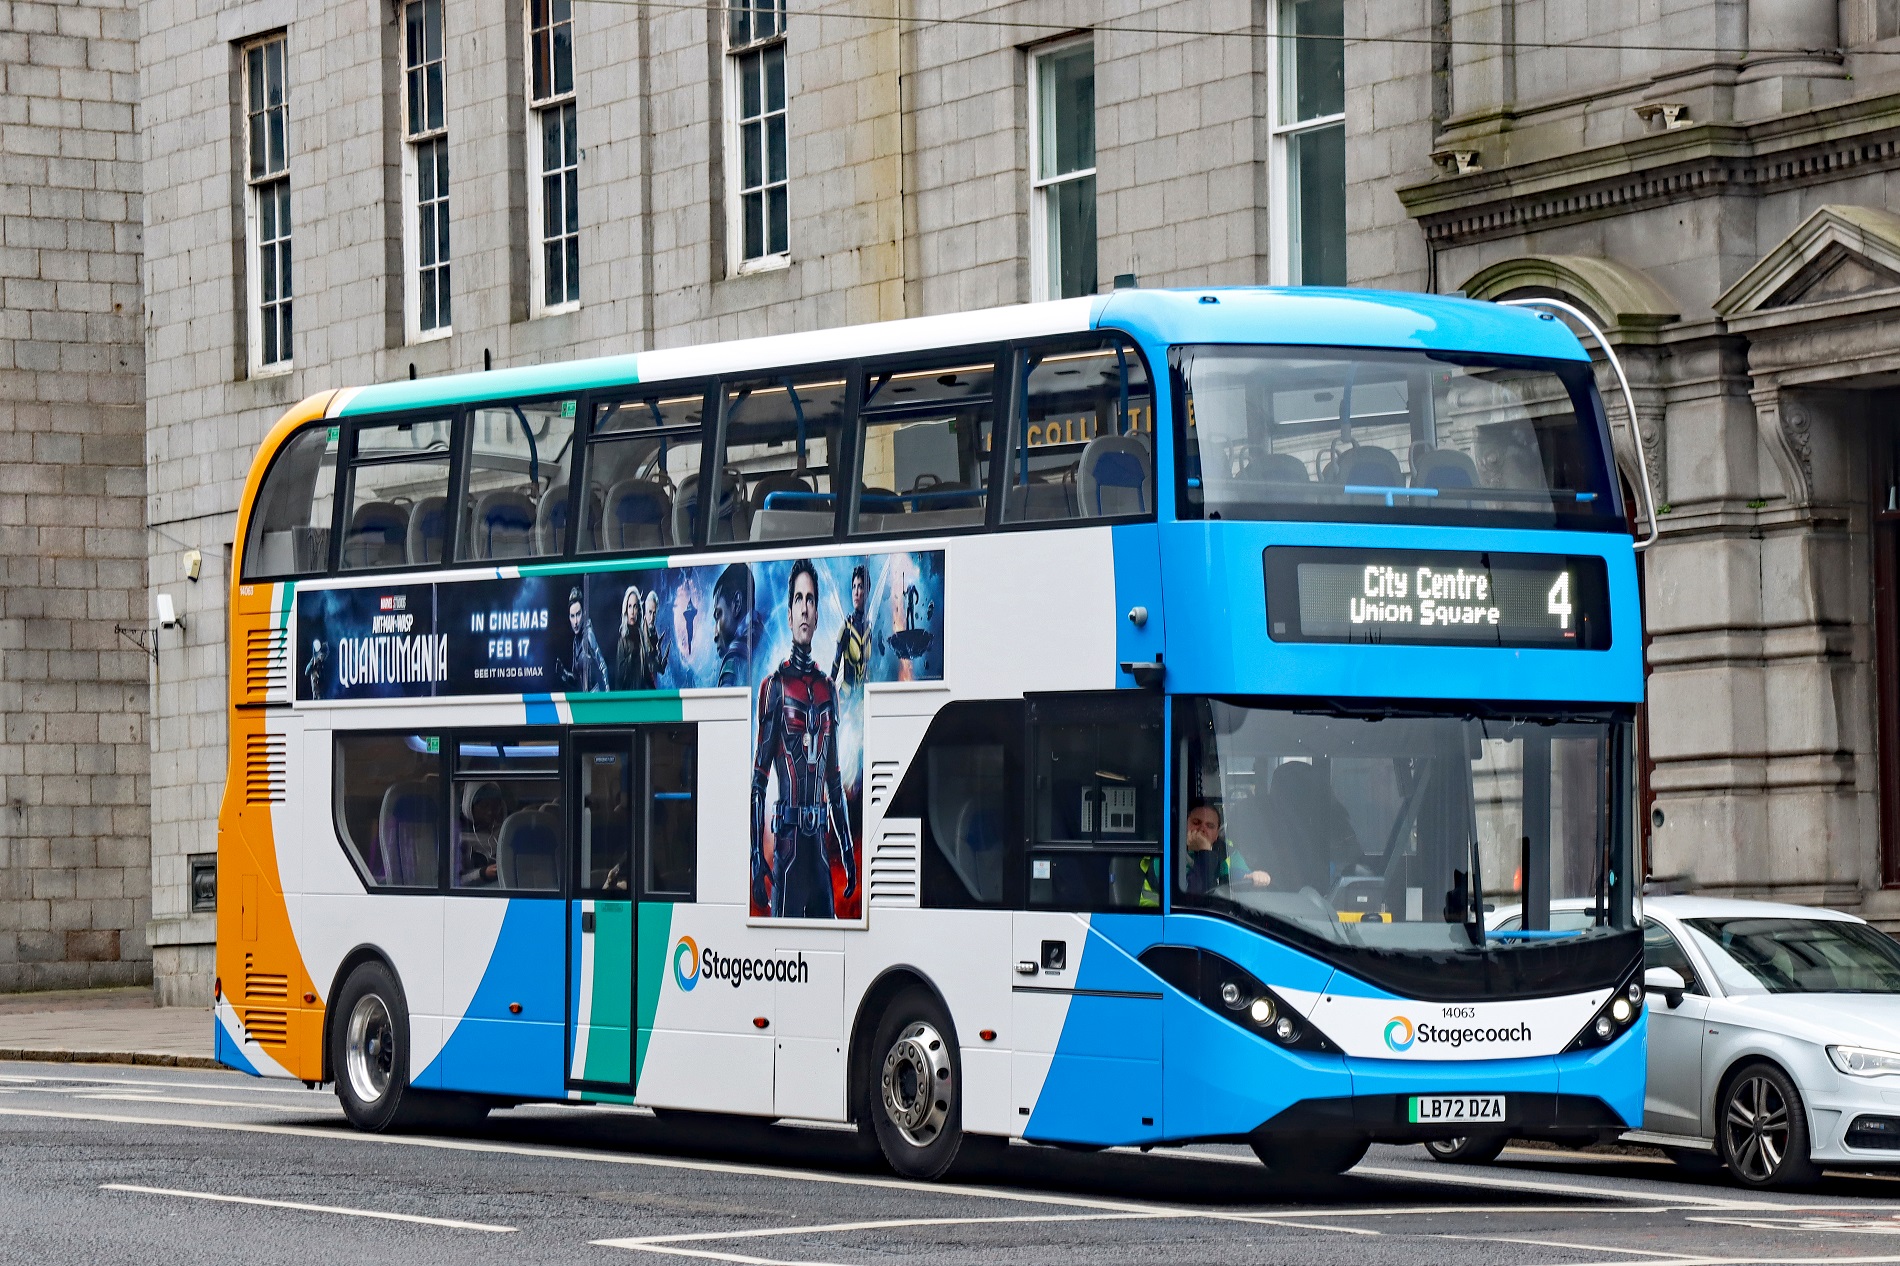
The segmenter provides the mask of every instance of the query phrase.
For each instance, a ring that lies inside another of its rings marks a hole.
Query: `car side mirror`
[[[1676,969],[1664,966],[1648,967],[1643,978],[1645,990],[1662,996],[1670,1009],[1675,1009],[1680,1005],[1687,990],[1687,983]]]

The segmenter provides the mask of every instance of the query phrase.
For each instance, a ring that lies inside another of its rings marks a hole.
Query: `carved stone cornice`
[[[1747,124],[1702,123],[1536,161],[1445,176],[1398,190],[1398,196],[1431,245],[1446,246],[1483,241],[1700,198],[1737,194],[1748,196],[1835,180],[1845,175],[1900,169],[1900,94],[1889,94]]]

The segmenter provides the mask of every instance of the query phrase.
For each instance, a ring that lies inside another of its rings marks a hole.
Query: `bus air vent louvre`
[[[916,819],[886,819],[881,823],[869,864],[868,903],[874,906],[907,907],[914,908],[919,905],[919,869],[921,822]]]
[[[900,771],[900,763],[892,760],[872,760],[869,778],[870,804],[875,807],[885,804],[895,789]]]
[[[263,1000],[287,1000],[289,995],[288,978],[281,974],[259,973],[247,973],[245,980],[245,992],[247,998]]]
[[[280,1010],[268,1010],[248,1009],[243,1012],[243,1025],[248,1037],[260,1046],[283,1046],[288,1044],[288,1012]]]
[[[271,804],[284,802],[287,771],[287,741],[284,735],[268,734],[248,734],[245,739],[245,799],[247,804]]]
[[[289,629],[280,628],[254,629],[248,632],[245,658],[244,699],[245,703],[262,703],[287,700],[290,680],[288,649],[289,643]]]

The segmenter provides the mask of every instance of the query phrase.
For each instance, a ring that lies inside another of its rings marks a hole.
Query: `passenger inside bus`
[[[458,835],[460,854],[457,860],[458,887],[491,886],[497,878],[496,862],[500,832],[507,815],[507,804],[500,787],[493,782],[466,784],[463,789],[461,810],[462,824]]]

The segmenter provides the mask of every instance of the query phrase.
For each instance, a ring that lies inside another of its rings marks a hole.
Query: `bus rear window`
[[[253,508],[243,559],[243,580],[318,574],[328,568],[336,475],[339,428],[334,425],[315,425],[298,432],[284,445],[269,470]]]
[[[1444,353],[1323,348],[1211,346],[1185,349],[1178,361],[1182,517],[1234,519],[1376,519],[1620,529],[1623,521],[1609,474],[1606,436],[1588,364]]]

